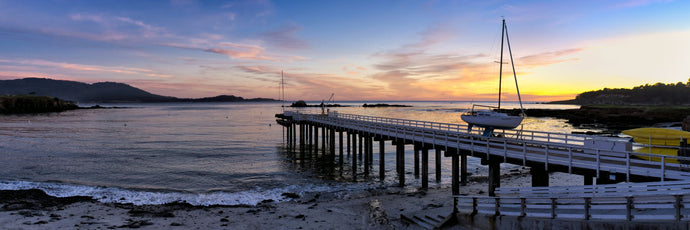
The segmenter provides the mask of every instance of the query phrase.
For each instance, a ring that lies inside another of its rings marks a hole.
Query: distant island
[[[339,104],[337,104],[325,103],[309,105],[303,100],[298,100],[290,105],[290,107],[347,107]]]
[[[374,104],[370,104],[364,103],[362,107],[370,107],[368,108],[377,107],[413,107],[409,105],[387,104],[382,103]]]
[[[214,97],[196,98],[178,98],[153,94],[124,83],[108,82],[102,82],[91,84],[73,81],[58,80],[43,78],[23,78],[25,79],[5,80],[0,80],[0,95],[26,95],[45,96],[73,102],[84,103],[145,103],[168,102],[254,102],[277,101],[273,99],[263,98],[258,98],[246,99],[241,97],[230,95],[222,95]]]
[[[647,84],[638,86],[631,89],[623,88],[606,88],[599,90],[585,92],[578,95],[575,99],[549,102],[552,104],[566,104],[589,105],[690,105],[690,78],[687,83],[679,82],[675,84],[670,84],[658,83],[651,85]]]

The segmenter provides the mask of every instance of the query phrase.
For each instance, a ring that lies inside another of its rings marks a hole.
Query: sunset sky
[[[109,81],[126,83],[156,94],[179,97],[204,97],[228,94],[250,98],[258,97],[279,98],[281,70],[285,73],[286,100],[322,100],[334,93],[336,100],[494,100],[498,89],[498,65],[501,17],[506,19],[523,101],[546,101],[572,98],[580,92],[602,88],[633,87],[641,84],[687,82],[690,77],[690,1],[668,0],[526,1],[208,1],[182,0],[160,1],[120,0],[50,1],[0,0],[0,79],[35,77],[80,81],[90,83]],[[504,97],[516,101],[515,84],[510,73],[508,78],[504,78]]]

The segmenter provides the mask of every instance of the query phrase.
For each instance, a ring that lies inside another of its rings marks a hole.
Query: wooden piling
[[[344,158],[343,143],[343,131],[339,131],[339,163],[339,167],[342,171],[342,168],[344,163],[343,156]]]
[[[355,132],[352,136],[352,176],[354,181],[356,181],[357,169],[357,153],[356,149],[357,145],[357,135]]]
[[[415,143],[414,146],[414,169],[413,173],[415,177],[415,178],[419,178],[419,169],[420,165],[419,160],[420,162],[419,156],[420,152],[419,145]]]
[[[351,136],[351,131],[348,131],[347,134],[347,138],[346,142],[347,146],[347,156],[349,157],[351,153],[351,138],[352,134]]]
[[[331,157],[331,159],[334,159],[335,153],[335,129],[331,127],[329,136],[330,142],[329,147],[330,152],[329,154]]]
[[[455,195],[459,195],[459,189],[460,185],[459,178],[459,166],[458,168],[459,160],[459,153],[456,153],[451,156],[451,166],[452,176],[451,180],[452,184],[452,194]]]
[[[429,149],[425,147],[422,147],[421,151],[422,153],[421,157],[422,159],[422,167],[421,165],[422,170],[421,174],[422,178],[422,187],[423,189],[427,189],[428,187],[428,151]]]
[[[379,142],[379,177],[382,182],[385,178],[385,142],[382,138]]]
[[[500,187],[500,164],[501,162],[499,158],[495,157],[488,159],[489,173],[488,177],[489,181],[488,190],[489,196],[496,196],[495,192],[496,188]]]
[[[399,186],[404,187],[405,183],[405,179],[404,160],[404,141],[402,141],[397,143],[396,148],[396,163],[397,161],[399,166],[398,168],[398,172]]]
[[[439,183],[441,182],[441,149],[437,148],[435,150],[435,168],[436,182]]]
[[[324,126],[321,128],[322,134],[322,147],[321,149],[322,155],[326,155],[326,147],[327,139],[326,126]]]
[[[317,125],[313,125],[313,151],[314,155],[317,155],[318,153],[318,149],[319,143],[318,145],[319,137],[318,139],[319,135],[318,129],[319,130]]]
[[[370,141],[369,134],[365,134],[360,136],[365,136],[359,140],[361,140],[365,141],[359,146],[364,146],[364,154],[362,154],[364,159],[364,168],[363,170],[366,178],[369,174],[369,163],[370,165],[368,154],[369,156],[369,149]]]
[[[549,178],[548,173],[545,169],[544,165],[540,164],[535,164],[537,165],[533,165],[530,169],[530,173],[532,178],[532,187],[548,187],[549,185]]]
[[[363,159],[363,134],[360,133],[358,136],[359,142],[358,140],[359,144],[359,148],[358,151],[359,155],[358,156],[360,161],[364,160]]]
[[[464,186],[468,183],[467,177],[468,173],[467,172],[467,154],[457,154],[460,155],[460,173],[461,171],[460,179],[460,183],[463,187]]]

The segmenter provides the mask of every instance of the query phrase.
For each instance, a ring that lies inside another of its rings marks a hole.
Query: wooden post
[[[313,133],[314,137],[313,135],[314,146],[313,147],[314,155],[316,155],[318,154],[319,138],[319,132],[318,126],[314,125],[313,128],[314,128]]]
[[[369,149],[370,151],[369,145],[371,144],[369,134],[365,134],[363,139],[364,141],[360,146],[364,145],[364,152],[363,156],[364,160],[364,171],[365,177],[368,177],[369,173],[369,167],[370,161],[369,163],[370,158],[367,156],[370,154]]]
[[[330,149],[330,156],[334,157],[335,155],[335,130],[336,129],[332,128],[330,130],[330,137],[329,135],[330,143],[329,145]]]
[[[419,164],[420,159],[419,156],[420,152],[419,145],[415,143],[414,146],[414,171],[413,171],[415,178],[419,178],[419,170],[420,162]]]
[[[437,148],[436,150],[435,148],[435,168],[436,182],[439,183],[441,182],[441,149]]]
[[[467,172],[467,154],[460,154],[460,173],[461,171],[460,180],[460,184],[464,186],[466,185],[468,181],[467,178],[468,173]]]
[[[428,188],[428,148],[424,147],[422,147],[422,188],[424,189]]]
[[[362,159],[363,157],[363,136],[361,133],[358,138],[359,138],[359,147],[358,151],[359,155],[358,156],[360,161],[364,159]]]
[[[379,142],[379,176],[381,181],[383,181],[385,178],[385,142],[382,138]]]
[[[311,125],[310,124],[306,124],[305,126],[306,132],[306,137],[308,140],[309,151],[311,152],[311,148],[313,147],[313,137],[312,132],[313,134],[313,129]]]
[[[343,159],[344,155],[343,146],[343,131],[339,131],[339,166],[342,172],[343,163],[344,163]]]
[[[352,172],[353,180],[356,181],[357,169],[357,153],[356,149],[357,145],[357,134],[353,134],[352,139],[352,162]]]
[[[633,203],[634,201],[632,196],[627,196],[626,199],[626,220],[630,221],[633,219],[632,210],[634,209],[634,205]]]
[[[350,131],[348,131],[347,134],[347,156],[349,157],[351,153],[351,149],[350,148],[351,144],[351,140],[352,136]]]
[[[326,145],[327,139],[326,130],[326,126],[324,126],[321,128],[322,132],[322,155],[325,155],[326,153]]]
[[[451,166],[452,170],[452,195],[459,195],[460,184],[459,179],[459,154],[456,153],[451,156],[452,158]]]
[[[532,177],[532,187],[548,187],[549,185],[549,177],[548,173],[545,169],[543,164],[536,164],[530,168],[530,173]]]
[[[591,198],[589,197],[585,197],[584,200],[584,218],[585,220],[589,220],[591,217],[590,213],[591,205]]]
[[[305,124],[301,124],[299,125],[300,129],[300,163],[303,167],[304,165],[305,152],[306,132],[305,134],[306,129],[306,125]]]
[[[369,152],[369,166],[370,168],[373,164],[374,166],[374,137],[373,135],[368,137],[367,138],[369,142],[369,150],[366,152]]]
[[[584,185],[593,185],[593,177],[590,175],[586,175],[582,176],[584,177]]]
[[[488,160],[489,172],[488,178],[489,180],[488,190],[489,196],[495,196],[495,189],[499,187],[500,187],[500,164],[501,162],[499,158],[493,157],[492,158]]]
[[[674,210],[675,208],[675,219],[676,221],[680,221],[683,217],[681,211],[684,207],[684,204],[683,206],[682,201],[683,195],[674,195],[675,199]]]
[[[404,188],[405,182],[405,177],[404,158],[404,141],[402,142],[398,142],[396,146],[396,153],[397,153],[396,157],[396,161],[399,162],[398,173],[399,181],[399,185]]]
[[[297,139],[296,141],[297,137],[296,135],[297,133],[296,129],[296,125],[293,121],[291,124],[292,128],[292,143],[293,141],[292,148],[293,153],[296,149]]]

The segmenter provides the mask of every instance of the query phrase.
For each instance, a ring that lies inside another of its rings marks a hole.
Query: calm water
[[[52,195],[61,196],[81,195],[92,196],[102,201],[142,204],[155,204],[178,201],[201,205],[222,204],[255,204],[266,199],[282,200],[281,193],[327,192],[338,195],[345,195],[351,191],[395,185],[397,180],[393,172],[394,154],[386,154],[387,178],[381,182],[373,172],[370,178],[359,177],[359,182],[352,182],[349,171],[335,172],[325,175],[315,170],[323,163],[315,161],[304,165],[294,163],[284,148],[283,128],[275,123],[274,114],[282,112],[280,103],[181,103],[177,104],[126,104],[128,108],[83,110],[41,115],[22,115],[0,116],[0,161],[4,163],[0,170],[0,189],[17,189],[40,188]],[[339,103],[358,106],[337,108],[337,112],[462,124],[459,115],[471,106],[466,102],[388,102],[384,103],[413,105],[407,108],[362,108],[360,102]],[[526,129],[565,132],[578,131],[562,120],[546,118],[527,118],[523,123]],[[443,182],[440,186],[450,182],[450,161],[444,158]],[[484,169],[477,159],[469,159],[469,169],[481,174]],[[571,106],[527,104],[527,108],[576,108]],[[302,112],[320,112],[319,108],[308,108]],[[412,160],[407,160],[407,172],[412,171]],[[419,181],[407,179],[412,186]],[[391,153],[393,149],[388,142],[387,151]],[[377,163],[371,170],[378,172]],[[374,155],[375,164],[379,156]],[[411,155],[410,147],[406,154]],[[429,169],[433,175],[433,166]]]

